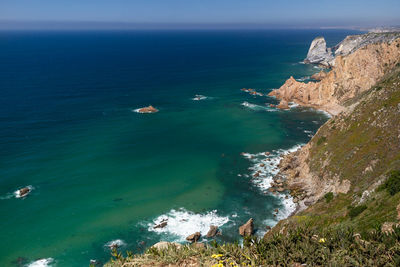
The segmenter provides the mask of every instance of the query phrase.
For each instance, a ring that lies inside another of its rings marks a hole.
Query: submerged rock
[[[252,235],[254,231],[253,218],[250,218],[246,223],[239,227],[239,234],[242,236],[250,236]]]
[[[197,233],[192,234],[187,237],[186,238],[187,241],[192,242],[196,242],[200,239],[201,235],[201,233],[199,232],[195,232]]]

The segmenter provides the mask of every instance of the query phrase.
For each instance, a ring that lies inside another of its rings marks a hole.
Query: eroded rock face
[[[304,61],[305,63],[318,64],[328,67],[330,66],[330,62],[334,59],[331,49],[326,47],[326,42],[324,38],[325,37],[318,37],[313,40],[311,44],[306,58]]]
[[[201,233],[199,232],[195,232],[197,233],[192,234],[187,237],[186,238],[187,241],[192,242],[196,242],[200,239],[201,235]]]
[[[250,218],[246,223],[239,227],[239,234],[242,236],[251,236],[253,234],[254,230],[254,226],[253,222],[254,222],[253,218]]]
[[[369,89],[389,71],[400,63],[400,37],[390,42],[373,43],[363,47],[350,54],[343,56],[338,55],[335,59],[335,65],[320,82],[310,82],[306,83],[297,81],[291,76],[279,89],[272,91],[269,95],[285,101],[292,102],[292,101],[304,106],[308,106],[324,110],[335,115],[345,110],[343,103]]]

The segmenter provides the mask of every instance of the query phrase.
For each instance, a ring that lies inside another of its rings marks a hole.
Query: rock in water
[[[282,109],[289,109],[288,102],[284,100],[281,100],[279,104],[279,105],[276,106],[277,108]]]
[[[159,228],[163,228],[167,225],[167,221],[161,221],[161,222],[153,227],[155,229]]]
[[[29,194],[31,190],[30,189],[29,187],[25,187],[20,189],[19,188],[19,193],[20,197],[23,197]]]
[[[334,59],[331,49],[326,47],[326,42],[324,38],[325,37],[318,37],[313,40],[311,44],[306,58],[304,61],[306,63],[316,64],[320,64],[325,66],[328,67],[330,66],[330,62]]]
[[[187,241],[192,242],[196,242],[200,239],[201,235],[201,233],[199,232],[195,232],[197,233],[192,234],[187,237],[186,238]]]
[[[245,224],[239,227],[239,234],[242,236],[250,236],[252,235],[254,231],[253,218],[250,218]]]
[[[139,113],[153,113],[158,112],[158,109],[157,109],[150,105],[151,106],[141,108],[139,109],[138,110]]]
[[[208,238],[210,238],[216,236],[219,230],[217,226],[211,225],[209,230],[206,236]]]

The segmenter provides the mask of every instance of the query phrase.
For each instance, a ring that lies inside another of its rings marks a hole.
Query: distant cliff
[[[388,72],[400,63],[400,33],[384,33],[380,34],[376,33],[363,35],[349,36],[336,46],[335,52],[336,56],[331,62],[332,68],[320,81],[306,83],[297,81],[291,76],[279,89],[272,91],[269,95],[285,101],[292,101],[304,106],[308,106],[324,110],[334,115],[338,114],[345,109],[345,103],[356,96],[369,89]]]

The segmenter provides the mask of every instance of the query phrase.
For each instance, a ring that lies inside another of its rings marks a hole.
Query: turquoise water
[[[26,265],[40,258],[53,258],[54,266],[88,266],[90,258],[105,263],[110,257],[110,250],[104,245],[113,240],[124,241],[120,251],[131,250],[138,252],[160,240],[183,241],[187,234],[199,230],[205,233],[211,223],[220,225],[223,235],[217,238],[220,242],[238,240],[237,226],[253,217],[260,237],[265,232],[265,225],[272,225],[290,212],[289,200],[266,193],[270,176],[276,171],[272,166],[265,170],[265,177],[252,179],[250,169],[266,158],[256,153],[271,151],[271,161],[278,161],[278,155],[299,144],[306,143],[310,137],[327,118],[325,114],[297,106],[288,111],[277,111],[266,106],[277,101],[265,96],[251,96],[239,89],[251,87],[264,94],[279,86],[292,74],[296,79],[308,76],[320,70],[298,63],[305,57],[310,42],[318,35],[324,35],[331,46],[352,32],[346,31],[229,31],[43,32],[0,32],[0,43],[0,211],[2,218],[0,225],[0,266]],[[16,198],[12,192],[29,184],[34,189],[26,198]],[[154,114],[139,114],[133,110],[150,104],[161,110]],[[169,217],[168,227],[154,232],[151,226],[164,217]],[[208,97],[197,102],[192,99],[197,93]],[[242,152],[254,154],[253,158],[242,156]],[[274,208],[280,209],[278,216],[274,216]]]

